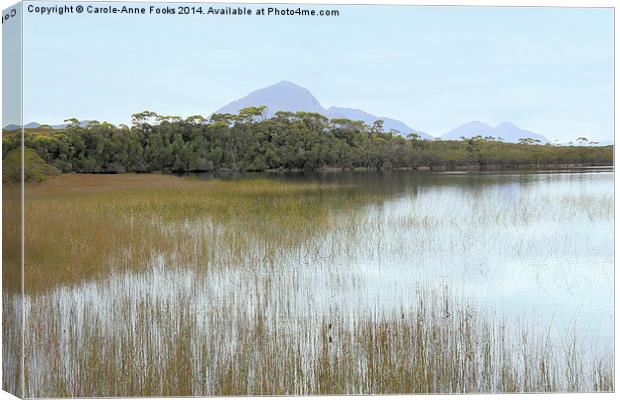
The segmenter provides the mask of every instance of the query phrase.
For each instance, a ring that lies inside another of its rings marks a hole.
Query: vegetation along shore
[[[208,119],[201,116],[192,116],[185,119],[174,116],[163,116],[149,111],[133,114],[132,127],[91,121],[84,126],[76,119],[66,120],[70,123],[60,130],[45,126],[25,130],[24,145],[31,149],[46,163],[61,172],[90,173],[154,172],[202,172],[228,170],[241,171],[263,171],[273,169],[285,169],[318,170],[327,168],[350,169],[358,168],[373,169],[436,169],[503,168],[613,165],[613,146],[561,146],[549,144],[538,144],[530,138],[522,138],[519,143],[504,143],[497,138],[480,136],[462,140],[423,140],[414,133],[404,137],[395,131],[385,132],[380,120],[369,126],[362,122],[343,119],[329,119],[318,113],[298,112],[277,112],[273,118],[264,118],[264,107],[252,107],[241,110],[239,114],[214,114]],[[3,131],[3,160],[20,145],[20,131]]]

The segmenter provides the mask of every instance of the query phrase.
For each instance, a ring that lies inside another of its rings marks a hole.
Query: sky
[[[305,5],[306,9],[338,9],[339,17],[171,15],[101,15],[87,14],[41,15],[24,12],[24,121],[57,124],[70,117],[128,124],[132,113],[147,109],[168,115],[206,115],[254,90],[286,79],[309,89],[323,105],[358,108],[376,115],[399,119],[415,129],[438,136],[472,120],[497,125],[505,120],[563,143],[584,135],[591,140],[613,140],[613,11],[608,8],[349,6]],[[47,6],[65,3],[25,2],[29,4]],[[246,5],[256,11],[261,5]],[[125,3],[99,3],[119,6]]]

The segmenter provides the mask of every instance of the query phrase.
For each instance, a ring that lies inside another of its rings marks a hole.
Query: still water
[[[297,245],[278,248],[278,244],[252,241],[241,256],[215,255],[207,271],[170,264],[169,259],[154,253],[147,270],[119,272],[78,285],[61,285],[44,293],[26,295],[26,321],[45,314],[60,321],[58,331],[75,333],[60,341],[62,353],[80,352],[72,341],[86,343],[95,336],[113,349],[116,338],[138,329],[140,313],[146,306],[171,312],[150,314],[148,347],[165,357],[165,338],[181,323],[175,317],[185,310],[194,317],[191,337],[202,337],[214,347],[233,347],[240,321],[252,321],[257,312],[282,326],[289,336],[308,332],[317,318],[336,315],[352,322],[370,316],[399,316],[415,307],[419,290],[439,291],[517,332],[527,330],[543,336],[558,350],[576,340],[576,348],[585,358],[613,353],[613,219],[613,169],[590,169],[569,171],[456,173],[399,171],[380,173],[357,172],[308,175],[267,175],[268,179],[290,182],[317,182],[331,189],[307,197],[300,191],[298,201],[327,203],[327,225],[311,231]],[[30,339],[31,393],[38,393],[48,379],[45,344],[49,340]],[[167,228],[193,232],[196,237],[226,232],[226,222],[186,219]],[[69,379],[79,364],[67,355],[59,367]],[[312,338],[301,342],[310,358],[317,350]],[[262,202],[254,218],[261,219],[261,207],[270,208],[269,200]],[[42,321],[31,329],[45,331],[49,324]],[[294,323],[306,317],[309,325],[299,329]],[[156,315],[166,315],[166,321],[157,321]]]
[[[315,179],[358,187],[368,191],[382,193],[383,201],[361,207],[374,227],[356,239],[361,247],[368,246],[375,249],[355,259],[344,255],[332,268],[342,267],[364,282],[362,293],[358,287],[349,291],[334,289],[329,292],[332,304],[350,305],[352,314],[357,308],[398,307],[416,287],[447,288],[454,295],[469,299],[481,309],[513,324],[537,327],[553,336],[558,343],[566,341],[574,333],[585,352],[613,352],[613,305],[614,291],[613,242],[613,171],[609,169],[583,170],[540,172],[464,173],[454,172],[432,173],[393,172],[381,174],[355,173],[346,174],[338,173],[316,176]],[[335,218],[346,218],[346,212],[337,212]]]

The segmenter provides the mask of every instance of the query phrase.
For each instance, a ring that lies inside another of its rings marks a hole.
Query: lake
[[[223,179],[203,176],[179,177],[160,175],[66,175],[26,188],[26,278],[24,299],[26,356],[27,396],[90,396],[357,393],[413,393],[613,390],[614,208],[613,168],[592,168],[579,170],[502,172],[438,172],[406,171],[247,175]],[[5,291],[5,315],[20,311],[19,295]]]

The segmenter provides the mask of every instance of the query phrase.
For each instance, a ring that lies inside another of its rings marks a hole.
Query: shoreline
[[[306,171],[302,169],[268,169],[264,171],[244,171],[247,172],[263,172],[276,173],[299,172],[378,172],[401,171],[428,171],[432,172],[439,171],[472,171],[476,172],[493,171],[545,170],[593,168],[613,168],[614,164],[574,163],[566,164],[529,164],[507,165],[499,165],[495,164],[487,165],[474,164],[470,165],[442,166],[397,167],[391,168],[379,168],[357,167],[352,168],[342,167],[327,167],[314,170]],[[215,173],[222,172],[245,172],[243,171],[223,170],[211,171]]]
[[[168,177],[197,177],[201,176],[213,178],[242,177],[296,174],[306,174],[310,175],[364,173],[389,174],[393,172],[431,173],[438,172],[480,173],[491,172],[547,172],[577,170],[585,171],[603,169],[614,171],[614,165],[570,164],[544,165],[527,164],[516,167],[500,166],[473,166],[475,165],[448,167],[444,166],[438,167],[400,168],[381,169],[360,167],[356,168],[342,168],[330,167],[314,170],[292,169],[269,169],[262,171],[241,171],[229,169],[224,169],[213,171],[197,171],[182,173],[160,171],[146,172],[101,172],[97,173],[89,172],[68,172],[53,176],[48,176],[45,180],[38,182],[24,182],[29,186],[35,186],[54,181],[60,177],[81,177],[92,176],[107,177],[112,180],[114,176],[131,179],[123,184],[131,188],[132,177],[148,176],[161,178],[155,184],[165,184],[161,180],[166,181]],[[8,188],[18,186],[20,182],[3,181],[3,187]],[[94,181],[89,187],[96,183]]]
[[[509,165],[468,165],[446,166],[395,167],[391,168],[347,167],[326,167],[315,169],[292,168],[288,169],[284,168],[257,170],[241,170],[225,168],[207,171],[190,171],[186,172],[164,171],[142,172],[101,172],[97,173],[89,172],[84,173],[76,172],[63,173],[63,175],[73,174],[78,175],[125,175],[129,174],[144,175],[172,175],[177,176],[210,175],[278,174],[299,173],[307,173],[311,174],[330,173],[369,172],[378,172],[383,173],[397,171],[428,172],[464,171],[473,172],[506,171],[545,171],[579,169],[588,169],[605,168],[614,169],[614,164],[572,163],[567,164],[531,164]]]

